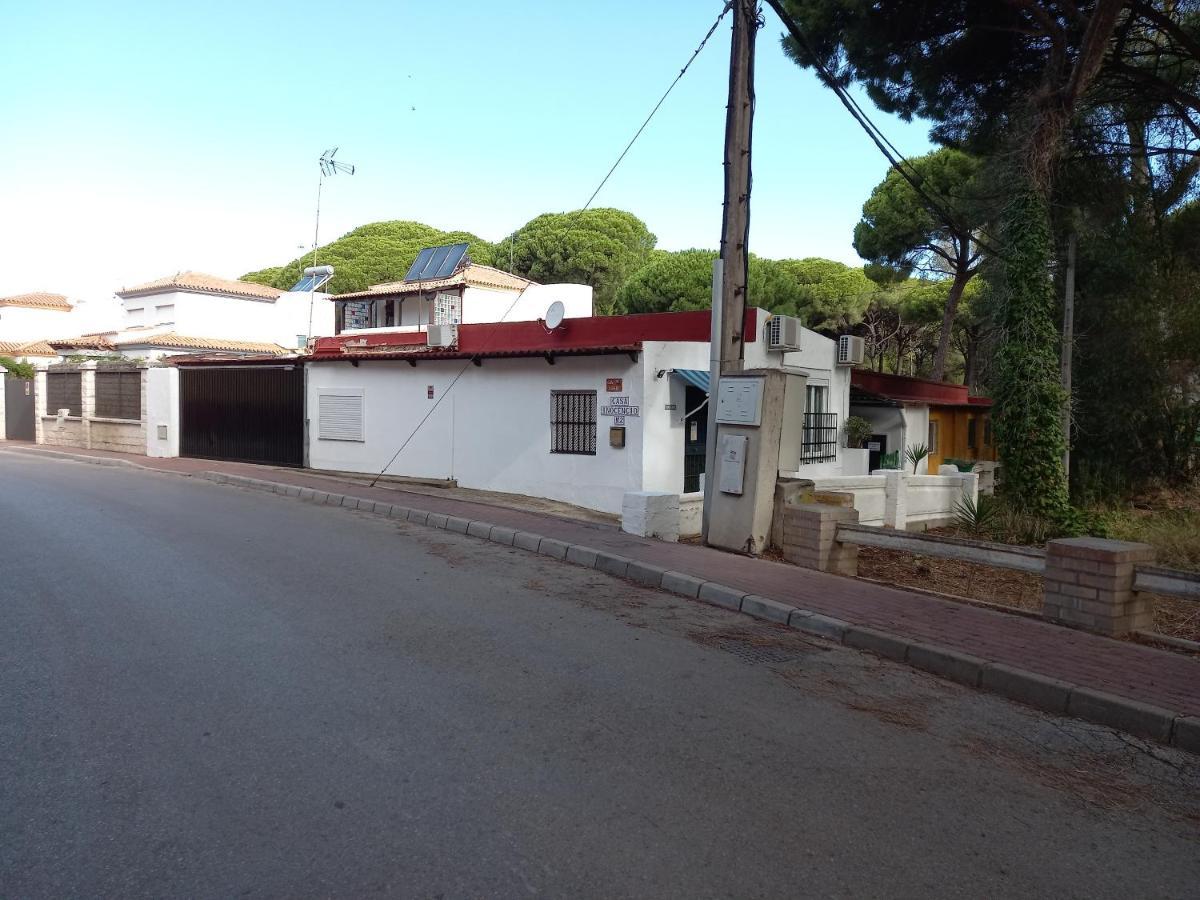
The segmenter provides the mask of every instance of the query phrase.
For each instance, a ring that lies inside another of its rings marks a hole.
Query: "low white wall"
[[[934,476],[893,473],[891,475],[875,474],[863,476],[814,479],[815,490],[854,494],[854,507],[859,513],[859,522],[866,525],[905,528],[911,526],[934,527],[954,521],[956,504],[966,495],[974,496],[977,490],[977,476],[967,473]],[[892,496],[888,490],[897,485],[903,496]]]
[[[854,476],[814,479],[815,490],[854,494],[854,507],[859,513],[859,523],[866,525],[883,525],[885,517],[886,493],[886,477],[879,475]]]
[[[684,536],[690,536],[699,535],[702,531],[703,509],[703,502],[704,496],[703,492],[681,494],[679,500],[680,519],[679,524],[679,535]]]
[[[905,479],[907,491],[906,506],[906,515],[909,523],[922,523],[929,527],[948,523],[954,519],[954,508],[963,495],[963,479],[957,475],[923,475],[909,476]]]

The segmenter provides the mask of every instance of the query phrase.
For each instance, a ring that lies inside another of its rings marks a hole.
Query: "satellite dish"
[[[563,302],[555,300],[549,307],[545,315],[545,327],[549,330],[553,330],[559,327],[562,323],[565,317],[565,308]]]

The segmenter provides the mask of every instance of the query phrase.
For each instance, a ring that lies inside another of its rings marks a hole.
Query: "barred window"
[[[75,416],[81,416],[82,412],[81,372],[49,372],[47,376],[46,409],[48,415],[57,415],[59,409],[69,409],[68,415]]]
[[[597,396],[595,391],[552,391],[551,453],[595,455],[597,444]]]
[[[112,372],[98,371],[95,376],[95,416],[105,418],[112,418],[141,421],[141,373],[137,371],[118,371]]]

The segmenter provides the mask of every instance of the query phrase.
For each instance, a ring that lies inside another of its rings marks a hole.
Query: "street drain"
[[[702,632],[694,632],[688,635],[695,642],[733,655],[746,662],[757,665],[777,665],[797,662],[803,658],[805,651],[786,645],[778,639],[777,635],[771,633],[729,632],[708,633]]]

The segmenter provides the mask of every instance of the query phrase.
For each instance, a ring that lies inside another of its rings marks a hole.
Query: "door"
[[[691,493],[700,491],[700,476],[705,472],[708,410],[705,402],[706,394],[701,390],[691,385],[687,385],[685,391],[684,480],[683,492]]]
[[[869,459],[868,472],[874,472],[881,468],[883,457],[887,455],[888,451],[886,434],[874,434],[870,436],[866,446],[869,452]]]
[[[36,441],[35,422],[35,383],[33,379],[24,379],[8,374],[3,376],[4,386],[4,407],[5,433],[5,440]]]
[[[927,465],[929,474],[937,474],[939,468],[943,461],[945,454],[950,450],[944,445],[948,438],[946,420],[942,413],[936,413],[931,410],[929,416],[928,436],[927,443],[928,450]]]
[[[305,404],[303,367],[298,366],[180,367],[181,456],[298,467],[304,464]]]

